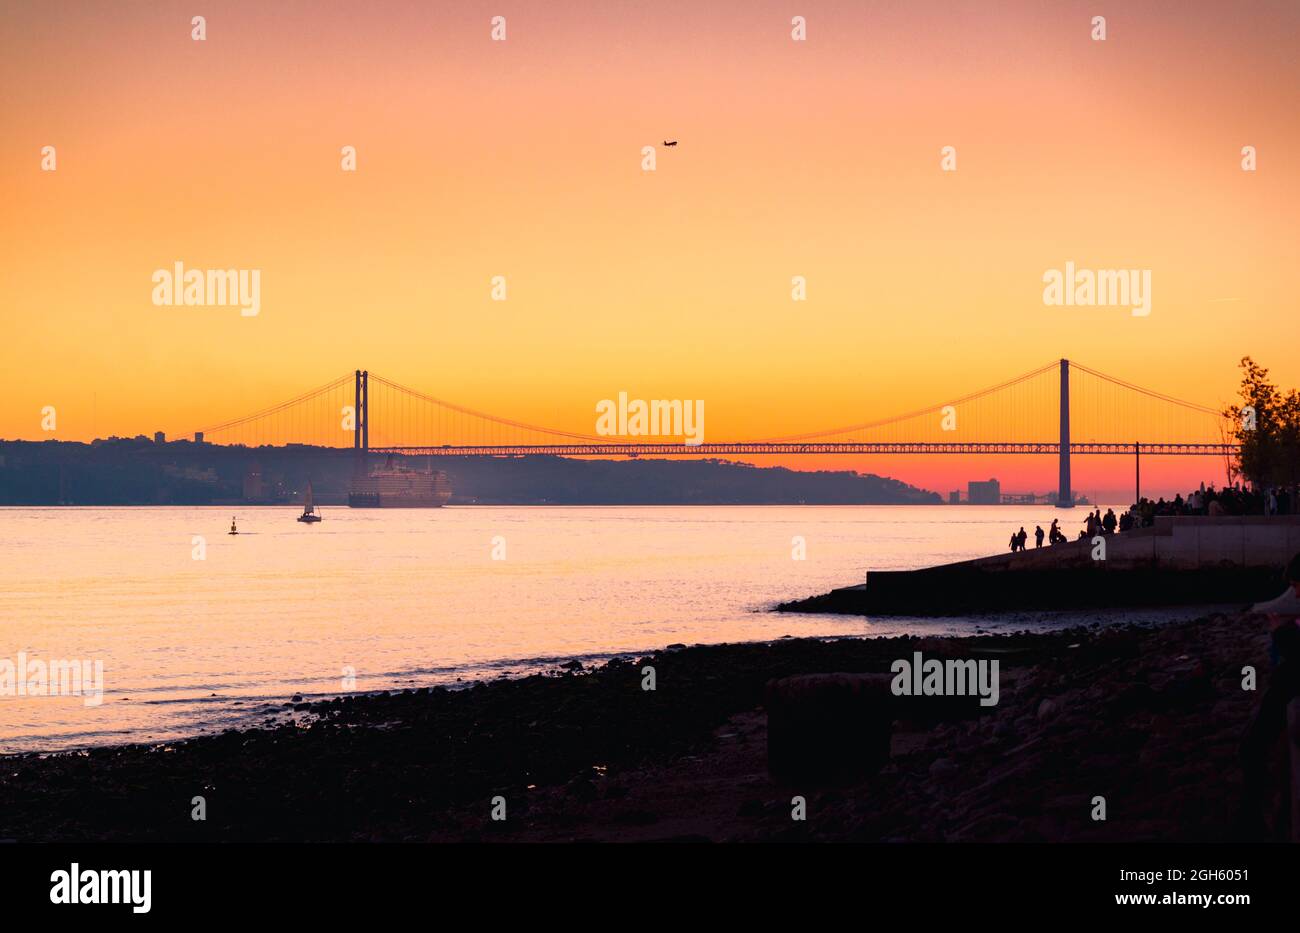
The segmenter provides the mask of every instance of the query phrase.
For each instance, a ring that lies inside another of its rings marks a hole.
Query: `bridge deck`
[[[393,446],[371,448],[375,452],[430,456],[514,456],[537,455],[566,456],[707,456],[732,455],[887,454],[1027,454],[1058,455],[1061,446],[1054,442],[978,442],[914,443],[900,442],[788,443],[722,442],[691,445],[680,443],[584,443],[580,444]],[[1082,442],[1069,444],[1070,454],[1110,454],[1131,455],[1140,450],[1142,454],[1161,455],[1224,456],[1236,453],[1237,445],[1221,443],[1173,443]]]

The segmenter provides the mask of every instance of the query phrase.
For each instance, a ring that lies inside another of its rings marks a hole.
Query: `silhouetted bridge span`
[[[532,445],[392,446],[371,448],[371,452],[427,456],[516,456],[539,455],[566,456],[707,456],[742,454],[755,455],[888,454],[1058,454],[1062,448],[1059,443],[972,442],[968,443],[913,442],[771,443],[722,442],[695,445],[662,443],[620,443]],[[1235,445],[1223,443],[1110,443],[1077,442],[1069,444],[1069,451],[1076,454],[1133,454],[1138,447],[1140,453],[1168,455],[1221,455],[1235,452]]]
[[[683,457],[830,455],[1056,455],[1059,461],[1058,504],[1071,505],[1070,455],[1135,455],[1139,474],[1141,454],[1233,457],[1238,449],[1222,411],[1150,390],[1063,359],[956,399],[890,417],[780,437],[692,444],[676,440],[623,439],[545,427],[486,413],[432,396],[360,369],[281,404],[195,432],[196,439],[242,445],[302,443],[330,447],[352,447],[360,464],[369,453],[439,456]]]

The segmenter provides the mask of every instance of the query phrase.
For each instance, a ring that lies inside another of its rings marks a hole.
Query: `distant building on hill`
[[[260,465],[254,462],[243,477],[242,492],[244,500],[261,500],[266,498],[266,485],[264,481]]]
[[[968,486],[968,501],[972,504],[999,504],[1001,500],[1000,482],[994,478],[987,481],[969,481]]]

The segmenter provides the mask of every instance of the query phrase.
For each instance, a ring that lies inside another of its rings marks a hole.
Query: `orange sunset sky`
[[[1300,224],[1300,3],[1288,2],[672,2],[69,3],[53,0],[0,7],[0,382],[0,438],[77,440],[163,430],[175,436],[273,404],[357,368],[505,417],[591,434],[596,400],[630,396],[706,400],[708,441],[788,435],[924,408],[1065,357],[1173,396],[1217,407],[1235,394],[1238,358],[1250,353],[1284,386],[1300,385],[1300,355],[1294,352]],[[1054,458],[828,457],[788,465],[876,472],[944,492],[995,475],[1006,489],[1046,491],[1056,484]],[[235,308],[153,306],[151,274],[179,260],[189,268],[261,269],[261,314],[247,319]],[[1086,268],[1151,269],[1152,313],[1140,319],[1124,308],[1044,306],[1042,274],[1069,261]],[[1143,465],[1149,492],[1223,478],[1221,461],[1171,458]],[[1128,458],[1078,458],[1074,486],[1088,493],[1131,492]],[[640,147],[680,139],[644,173]],[[808,301],[791,302],[791,275],[807,277]],[[492,276],[506,275],[509,300],[491,301]],[[507,41],[490,41],[492,16],[507,17]],[[1241,147],[1257,147],[1258,171],[1241,170]],[[191,16],[207,17],[207,41],[191,40]],[[807,18],[808,41],[791,41],[793,15]],[[57,171],[41,171],[41,147],[56,146]],[[956,147],[957,171],[940,170],[940,148]],[[339,169],[345,145],[357,147],[357,172]],[[57,407],[58,431],[40,430],[45,405]],[[1107,17],[1107,41],[1092,41],[1092,16]]]

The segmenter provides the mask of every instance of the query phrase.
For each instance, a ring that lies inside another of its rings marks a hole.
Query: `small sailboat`
[[[232,521],[230,531],[227,533],[230,535],[238,535],[239,533],[236,527],[235,517],[232,517]]]
[[[304,510],[297,520],[306,523],[313,523],[321,521],[321,516],[315,513],[313,501],[313,491],[311,482],[308,481],[303,503]]]

